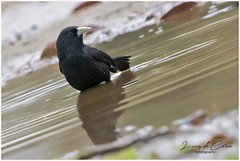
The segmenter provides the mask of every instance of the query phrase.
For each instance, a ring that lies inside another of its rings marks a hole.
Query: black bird
[[[56,43],[58,56],[59,60],[59,67],[61,72],[65,77],[69,84],[74,88],[78,90],[83,91],[89,88],[97,85],[104,81],[109,83],[110,79],[110,71],[114,73],[118,70],[123,71],[129,68],[129,60],[130,56],[124,56],[112,58],[104,52],[92,47],[88,46],[83,43],[83,33],[91,27],[86,27],[70,26],[63,29],[59,35]]]

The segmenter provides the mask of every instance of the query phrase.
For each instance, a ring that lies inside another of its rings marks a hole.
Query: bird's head
[[[74,26],[70,26],[65,28],[60,32],[60,33],[57,39],[57,41],[56,46],[57,44],[57,50],[60,51],[67,47],[71,47],[71,45],[75,45],[79,46],[79,45],[83,44],[83,38],[82,36],[85,31],[91,29],[91,27],[82,27]]]

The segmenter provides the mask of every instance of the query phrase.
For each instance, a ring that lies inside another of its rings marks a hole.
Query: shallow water
[[[150,125],[156,128],[168,124],[172,121],[184,117],[202,107],[209,115],[215,115],[238,107],[238,10],[227,12],[221,13],[216,16],[205,19],[201,18],[167,29],[170,24],[164,23],[159,26],[152,25],[137,31],[119,36],[112,41],[98,46],[99,48],[113,56],[122,55],[131,55],[131,71],[112,75],[112,83],[100,85],[80,94],[69,86],[58,70],[58,65],[53,65],[9,82],[2,90],[2,159],[49,159],[62,157],[66,153],[77,151],[81,152],[86,147],[111,142],[122,136],[133,132],[139,128]]]

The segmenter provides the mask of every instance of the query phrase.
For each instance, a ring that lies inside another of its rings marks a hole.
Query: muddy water
[[[113,41],[99,45],[98,48],[108,52],[111,56],[122,55],[132,55],[131,71],[112,75],[112,83],[102,84],[85,92],[80,93],[70,87],[60,73],[56,64],[11,81],[2,89],[2,159],[48,159],[59,158],[67,154],[81,153],[85,147],[111,142],[122,136],[133,132],[139,128],[150,125],[157,128],[168,124],[172,121],[183,117],[201,108],[211,115],[222,113],[238,107],[238,10],[233,10],[206,19],[201,18],[167,29],[169,24],[165,23],[160,26],[149,26],[137,31],[117,37]]]

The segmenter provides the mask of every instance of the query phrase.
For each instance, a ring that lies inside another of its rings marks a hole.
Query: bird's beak
[[[77,33],[78,37],[81,35],[87,30],[91,29],[91,27],[77,27]]]

